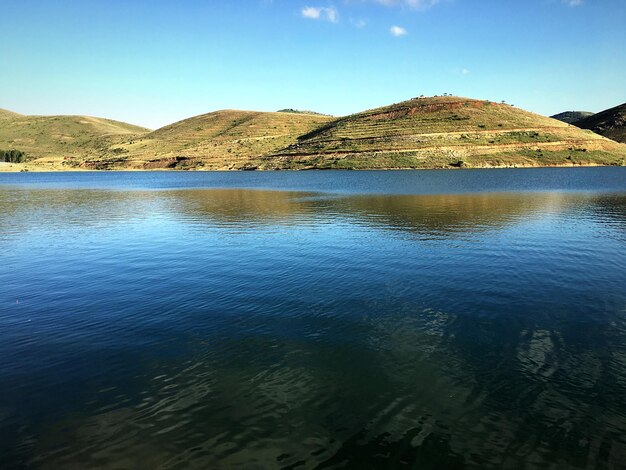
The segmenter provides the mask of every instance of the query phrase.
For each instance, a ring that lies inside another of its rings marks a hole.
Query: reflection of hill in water
[[[250,226],[280,224],[294,225],[313,217],[316,210],[316,205],[307,199],[312,195],[308,193],[242,189],[224,189],[206,190],[192,190],[172,191],[164,194],[169,202],[169,209],[177,215],[182,215],[186,221],[190,221],[197,224]]]
[[[231,469],[248,465],[252,455],[259,467],[296,466],[305,458],[309,468],[340,468],[345,462],[357,462],[361,466],[434,460],[433,456],[450,456],[441,467],[514,467],[518,457],[542,463],[550,451],[564,466],[600,466],[621,461],[623,370],[626,365],[622,339],[626,331],[623,315],[595,300],[593,290],[588,304],[562,299],[541,277],[534,290],[517,291],[530,281],[494,276],[483,286],[476,276],[467,280],[476,297],[502,293],[501,304],[472,309],[472,303],[445,284],[434,292],[444,306],[430,305],[426,287],[437,283],[412,282],[437,273],[416,264],[411,272],[382,283],[367,284],[360,276],[341,279],[355,294],[345,299],[332,290],[328,298],[318,284],[313,303],[302,293],[316,288],[307,277],[296,278],[291,293],[264,298],[252,282],[247,301],[257,309],[224,301],[224,315],[207,316],[220,297],[201,293],[205,283],[192,284],[178,311],[173,309],[170,300],[154,304],[149,316],[157,321],[165,317],[158,312],[177,312],[182,325],[163,323],[161,334],[172,342],[154,340],[152,354],[137,355],[137,344],[131,341],[116,354],[116,364],[140,364],[128,370],[131,386],[101,392],[115,394],[114,406],[99,406],[46,426],[36,444],[44,467],[97,467],[104,457],[118,466],[213,468],[217,461]],[[251,230],[278,225],[288,227],[316,224],[332,233],[333,222],[400,231],[400,233],[457,236],[482,230],[501,230],[513,223],[553,213],[576,212],[576,219],[623,229],[626,200],[623,196],[590,196],[581,194],[481,194],[481,195],[385,196],[385,195],[327,197],[303,192],[256,191],[256,190],[187,190],[187,191],[0,191],[0,236],[40,227],[78,227],[87,232],[119,223],[154,217],[167,224],[201,229],[240,227]],[[99,365],[101,351],[95,348],[80,358],[83,363]],[[349,267],[357,269],[362,260],[352,259]],[[344,239],[342,249],[349,249],[353,241]],[[547,255],[554,248],[550,244],[540,254]],[[187,260],[180,261],[181,269],[188,269]]]
[[[589,210],[593,213],[595,217],[603,221],[604,224],[620,229],[620,233],[626,236],[626,195],[609,195],[595,198],[589,203]]]
[[[317,193],[239,189],[211,189],[162,191],[34,190],[22,191],[0,190],[0,230],[16,231],[43,224],[50,228],[68,225],[87,227],[101,226],[151,217],[177,218],[200,227],[231,227],[244,229],[270,225],[291,226],[348,222],[428,236],[442,236],[459,235],[501,228],[517,221],[547,213],[584,209],[597,213],[621,228],[626,218],[626,198],[617,196],[592,197],[580,194],[524,193],[498,193],[431,195],[366,195],[328,196]]]
[[[498,228],[534,214],[547,211],[562,210],[567,203],[567,196],[548,194],[509,194],[431,195],[358,195],[325,197],[314,193],[227,189],[223,190],[198,190],[176,191],[169,193],[170,210],[183,215],[185,219],[197,224],[235,225],[239,227],[275,224],[288,225],[309,224],[318,219],[324,223],[346,221],[388,229],[440,236]]]
[[[338,202],[344,212],[365,222],[383,228],[395,229],[424,235],[443,236],[454,234],[469,233],[490,229],[496,229],[543,210],[548,210],[561,205],[561,201],[546,195],[484,194],[477,195],[407,195],[385,196],[366,196],[346,198]]]

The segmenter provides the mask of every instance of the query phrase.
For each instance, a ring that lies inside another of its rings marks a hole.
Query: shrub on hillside
[[[16,150],[0,150],[0,162],[22,163],[26,160],[26,156],[23,151]]]

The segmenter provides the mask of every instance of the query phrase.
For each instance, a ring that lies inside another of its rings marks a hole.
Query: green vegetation
[[[582,164],[620,164],[626,156],[626,148],[592,133],[586,133],[561,122],[515,108],[507,104],[446,96],[429,98],[418,98],[334,120],[308,134],[301,136],[296,143],[272,155],[263,157],[257,167],[264,168],[456,168],[469,167],[565,165]]]
[[[28,169],[182,169],[186,170],[289,169],[479,168],[498,166],[605,165],[622,165],[626,158],[626,147],[587,130],[583,130],[556,120],[524,111],[507,104],[447,96],[423,97],[339,118],[288,110],[273,113],[227,110],[196,116],[153,131],[115,121],[77,116],[23,116],[8,112],[0,112],[0,148],[18,148],[29,155]]]
[[[84,116],[26,116],[3,111],[0,115],[0,148],[18,148],[29,155],[29,162],[34,165],[61,169],[64,161],[95,159],[106,158],[111,147],[119,147],[118,142],[126,141],[146,132],[145,128],[111,120]]]
[[[26,155],[22,152],[18,150],[0,150],[0,162],[18,163],[22,163],[26,161]]]

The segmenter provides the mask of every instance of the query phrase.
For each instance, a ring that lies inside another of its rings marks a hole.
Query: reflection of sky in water
[[[256,464],[262,467],[332,468],[350,461],[354,468],[385,463],[397,467],[418,463],[425,468],[484,467],[588,467],[618,465],[626,456],[626,407],[621,396],[626,384],[625,195],[551,192],[456,195],[327,195],[311,192],[233,190],[132,191],[36,189],[0,189],[0,283],[0,381],[4,384],[0,407],[0,454],[9,467],[29,463],[35,467],[170,467],[229,468]]]

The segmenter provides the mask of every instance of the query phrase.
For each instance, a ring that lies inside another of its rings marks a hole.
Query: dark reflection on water
[[[220,189],[170,191],[0,188],[0,385],[0,468],[620,468],[626,461],[626,235],[626,194],[542,192],[451,195],[371,195]]]

